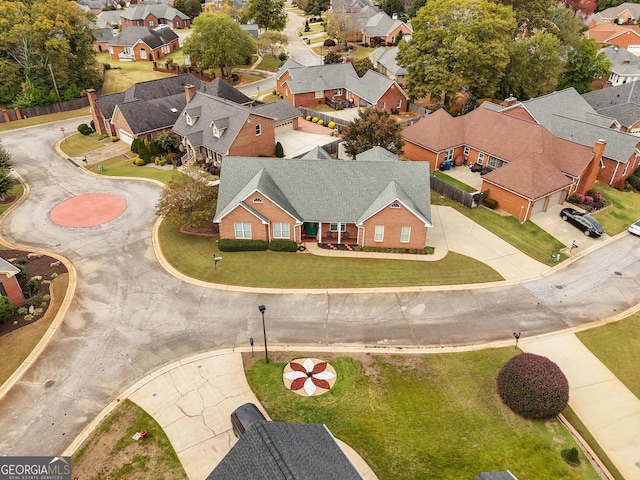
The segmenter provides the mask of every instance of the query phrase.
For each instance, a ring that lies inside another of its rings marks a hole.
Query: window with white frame
[[[146,59],[147,57],[147,52],[144,48],[140,50],[140,58],[142,59]]]
[[[469,155],[470,151],[470,148],[467,146],[465,146],[463,152],[463,153],[465,156]]]
[[[402,107],[402,99],[398,99],[396,103],[396,108],[398,108],[398,109]]]
[[[255,128],[255,132],[256,136],[262,135],[261,134],[261,124],[256,124]]]
[[[155,22],[153,20],[149,20],[149,25],[150,27],[154,27],[155,26]]]
[[[377,242],[382,242],[384,239],[384,226],[382,225],[377,225],[375,226],[374,235],[374,241]]]
[[[411,226],[402,226],[401,233],[401,240],[400,238],[401,243],[408,243],[410,239],[411,230]]]
[[[289,223],[281,222],[274,222],[274,238],[290,238],[290,225]]]
[[[168,45],[163,45],[162,48],[162,52],[166,54],[170,53],[170,46]]]
[[[334,90],[334,95],[339,96],[343,95],[342,94],[342,89],[340,88]]]
[[[341,232],[345,232],[346,230],[346,223],[340,223],[342,224],[334,223],[330,223],[330,231],[333,232],[337,232],[338,230],[338,225],[340,225],[340,230]]]
[[[386,106],[386,102],[381,102],[380,105],[380,109],[384,110]]]
[[[453,159],[454,150],[452,149],[448,150],[447,149],[445,156],[445,161],[452,161]]]
[[[495,157],[490,155],[488,159],[487,166],[494,169],[497,168],[501,167],[505,162]]]
[[[320,99],[324,98],[324,92],[322,91],[315,91],[315,99]]]
[[[478,157],[476,163],[479,164],[483,164],[484,160],[484,153],[480,152],[478,155]]]
[[[235,234],[235,238],[239,238],[250,239],[252,238],[251,231],[251,224],[249,223],[235,222],[234,225]]]

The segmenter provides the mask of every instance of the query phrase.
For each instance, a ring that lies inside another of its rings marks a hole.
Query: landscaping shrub
[[[360,246],[355,248],[356,251],[376,252],[389,253],[406,253],[424,255],[431,255],[435,252],[433,247],[426,247],[423,249],[411,249],[399,248],[377,247],[373,247],[369,246],[361,247]]]
[[[330,48],[331,47],[335,47],[336,45],[336,43],[334,39],[328,38],[323,43],[324,47]]]
[[[17,309],[17,314],[21,316],[23,316],[27,314],[28,313],[28,309],[25,307],[21,307]]]
[[[38,281],[33,278],[31,278],[26,284],[27,291],[29,295],[30,296],[34,295],[39,289]]]
[[[151,153],[149,149],[143,140],[142,139],[140,143],[138,146],[138,155],[145,163],[149,163],[151,160]]]
[[[288,240],[273,240],[268,244],[268,249],[272,251],[283,252],[296,252],[298,247],[296,242]]]
[[[330,121],[327,126],[332,129],[335,128],[336,125],[334,121]]]
[[[14,312],[14,308],[11,302],[8,298],[4,296],[0,296],[0,323],[4,323],[6,320],[12,316]]]
[[[16,274],[16,278],[19,280],[22,280],[26,278],[28,274],[26,269],[23,264],[16,264],[16,266],[19,270],[20,271]]]
[[[138,156],[137,156],[132,159],[132,164],[138,166],[143,166],[145,165],[145,161],[141,158]]]
[[[583,203],[584,197],[582,194],[574,194],[569,197],[569,202],[575,204],[579,204]]]
[[[325,122],[321,119],[319,119],[317,123],[319,125],[323,125],[324,123]]]
[[[309,115],[308,115],[304,118],[308,121],[311,121],[311,118],[313,118]]]
[[[284,62],[285,61],[287,60],[287,55],[283,52],[281,52],[278,57],[280,61]]]
[[[580,462],[578,449],[575,447],[570,448],[562,450],[561,455],[565,462],[570,465],[574,467],[579,466]]]
[[[544,356],[528,353],[522,353],[508,360],[498,374],[497,379],[498,392],[504,403],[517,414],[529,419],[545,419],[553,417],[560,413],[567,405],[569,398],[569,384],[564,374],[556,364]]]
[[[275,146],[275,156],[278,158],[283,158],[284,156],[284,152],[282,144],[278,141]]]
[[[79,133],[86,136],[92,133],[93,131],[87,124],[81,123],[83,124],[78,125],[77,129]]]
[[[137,154],[139,151],[139,147],[142,142],[143,144],[143,141],[137,138],[134,138],[130,146],[131,151]]]
[[[267,242],[262,240],[254,240],[232,239],[220,239],[218,242],[218,248],[223,252],[253,251],[266,251],[268,247]]]
[[[319,119],[317,118],[319,117],[313,117],[312,120],[313,123],[317,123]]]
[[[498,201],[494,199],[490,198],[486,198],[483,202],[484,205],[488,208],[493,209],[497,208],[498,204]]]
[[[594,198],[590,196],[586,195],[583,198],[583,203],[587,204],[588,205],[592,204],[594,202]]]

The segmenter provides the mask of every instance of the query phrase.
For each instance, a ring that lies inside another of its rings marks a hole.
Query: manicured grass
[[[298,33],[300,36],[305,37],[316,34],[324,32],[324,28],[321,22],[312,22],[314,23],[309,22],[310,31],[306,32],[304,30],[304,23]],[[317,42],[316,38],[311,38],[312,43]]]
[[[592,214],[604,227],[607,235],[614,235],[627,229],[630,224],[640,219],[640,193],[636,191],[628,192],[623,192],[600,182],[596,182],[595,188],[601,191],[605,199],[609,200],[613,205],[601,211]]]
[[[0,337],[0,358],[2,358],[2,362],[0,362],[0,385],[4,383],[15,371],[29,355],[45,333],[51,324],[60,307],[65,296],[68,284],[68,274],[64,274],[57,277],[51,284],[52,294],[52,301],[46,314],[40,319],[31,325],[26,326],[14,331]]]
[[[640,398],[640,351],[640,311],[622,320],[575,334],[585,345],[636,397]]]
[[[50,114],[33,117],[17,121],[5,123],[0,123],[0,133],[21,128],[27,127],[65,120],[90,115],[89,107],[78,109],[65,112]],[[60,133],[60,134],[62,138],[62,133]]]
[[[550,260],[551,253],[559,251],[564,245],[541,228],[529,221],[522,224],[513,216],[504,216],[483,207],[469,209],[457,203],[447,199],[432,191],[431,196],[431,205],[443,205],[450,206],[484,227],[532,258],[547,265],[556,265]],[[561,261],[567,257],[563,255]]]
[[[90,167],[91,171],[98,174],[108,176],[120,176],[146,178],[154,179],[166,184],[172,179],[175,174],[180,174],[179,171],[173,169],[169,170],[162,170],[149,165],[144,167],[132,165],[131,160],[125,160],[117,156],[95,164]],[[98,169],[101,165],[103,170]]]
[[[477,191],[477,190],[470,186],[448,175],[442,173],[439,171],[435,170],[431,172],[431,175],[436,177],[464,191],[469,193],[473,193]]]
[[[79,133],[66,134],[66,140],[60,143],[60,148],[67,156],[72,157],[77,156],[90,151],[97,150],[105,145],[102,143],[93,136],[89,135],[86,136]]]
[[[13,194],[16,195],[16,200],[10,203],[0,204],[0,215],[3,213],[21,197],[24,193],[24,188],[22,184],[18,183],[16,183],[12,188],[9,194]]]
[[[164,221],[159,231],[160,244],[165,257],[174,268],[194,278],[217,283],[255,287],[288,288],[335,288],[465,284],[498,281],[503,279],[498,273],[486,265],[468,257],[450,252],[443,260],[431,262],[333,257],[323,257],[309,254],[274,252],[219,252],[214,238],[182,234],[178,229]],[[213,255],[224,257],[213,270]]]
[[[134,403],[127,399],[118,406],[96,429],[72,457],[73,469],[78,478],[93,480],[134,478],[138,479],[149,478],[160,480],[184,480],[188,478],[168,438],[157,422],[148,414]],[[135,433],[143,430],[147,430],[147,438],[137,441],[132,438]]]
[[[256,68],[261,69],[259,70],[273,71],[273,72],[277,71],[284,62],[280,60],[277,56],[265,55],[261,61]]]
[[[110,64],[112,68],[105,71],[105,81],[101,93],[103,95],[125,91],[128,88],[135,83],[162,78],[172,75],[153,71],[153,63],[149,61],[128,62],[110,59],[108,52],[96,54],[98,62]]]
[[[319,397],[304,398],[286,390],[282,381],[283,363],[258,361],[247,372],[247,378],[254,392],[273,420],[326,424],[333,434],[354,448],[372,468],[380,480],[427,479],[473,479],[482,471],[510,470],[519,479],[555,480],[560,479],[599,479],[598,475],[582,455],[579,468],[570,467],[561,458],[561,450],[575,446],[573,439],[559,421],[527,421],[516,415],[503,404],[496,392],[495,378],[500,367],[516,352],[511,348],[452,354],[424,355],[361,355],[356,358],[335,358],[330,361],[338,376],[335,386],[327,393]],[[299,357],[289,353],[291,359]]]
[[[622,475],[589,431],[584,425],[579,418],[568,405],[562,413],[565,418],[591,448],[616,480],[625,480]]]
[[[350,57],[353,59],[357,59],[368,56],[375,50],[375,48],[369,47],[364,47],[360,45],[356,46],[354,46],[350,45],[351,49],[350,53]],[[343,53],[345,52],[340,52]]]

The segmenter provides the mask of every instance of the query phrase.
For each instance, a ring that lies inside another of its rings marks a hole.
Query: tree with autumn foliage
[[[402,154],[402,148],[405,144],[401,134],[401,125],[387,111],[370,108],[365,108],[359,111],[359,116],[350,123],[344,133],[346,145],[346,151],[350,156],[355,157],[356,155],[376,146],[379,146],[395,154]]]
[[[597,7],[597,3],[596,0],[563,0],[563,4],[570,8],[575,12],[579,14],[584,20],[594,13]]]

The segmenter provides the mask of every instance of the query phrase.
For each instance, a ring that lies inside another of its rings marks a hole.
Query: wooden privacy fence
[[[302,107],[298,107],[298,110],[304,118],[307,116],[316,117],[324,121],[324,126],[328,125],[331,120],[338,125],[342,127],[346,127],[349,122],[343,119],[326,114],[327,113],[320,112]]]
[[[84,108],[89,106],[89,100],[87,96],[85,96],[78,99],[47,105],[30,107],[21,109],[16,108],[7,110],[2,109],[2,114],[0,117],[0,123],[4,123],[48,114],[59,113]]]
[[[430,183],[431,189],[451,200],[461,204],[468,208],[473,208],[481,204],[489,195],[489,190],[473,193],[466,192],[432,175],[430,178]]]

